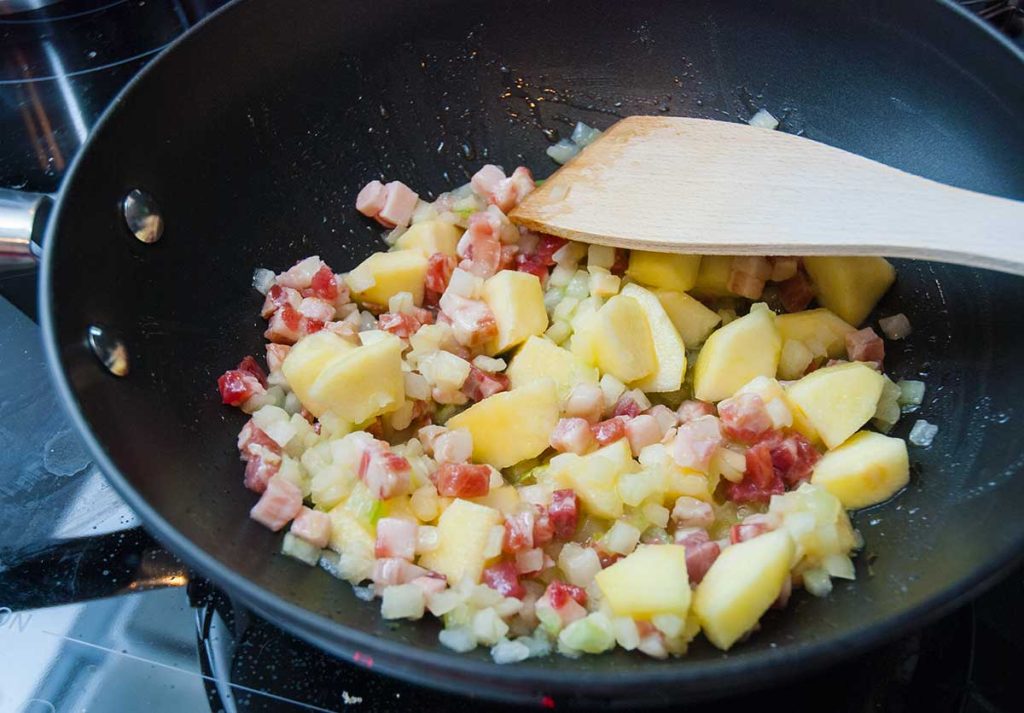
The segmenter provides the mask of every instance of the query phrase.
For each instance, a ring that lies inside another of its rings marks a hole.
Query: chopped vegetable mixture
[[[342,275],[313,255],[279,274],[258,269],[253,284],[265,297],[260,314],[267,320],[266,368],[250,355],[218,380],[222,401],[251,415],[238,437],[246,487],[260,496],[250,516],[273,531],[285,531],[282,552],[351,582],[363,599],[378,598],[386,619],[419,619],[429,613],[444,620],[440,643],[459,652],[486,645],[499,664],[550,654],[596,654],[618,646],[658,658],[682,654],[699,633],[724,651],[752,632],[767,609],[785,607],[794,587],[825,597],[834,578],[854,579],[853,554],[862,543],[846,512],[885,501],[908,483],[907,444],[884,433],[923,400],[923,382],[890,380],[884,373],[885,341],[864,321],[896,276],[882,257],[734,257],[659,254],[576,243],[519,229],[505,215],[535,188],[530,170],[485,165],[466,184],[427,203],[402,182],[370,182],[356,197],[356,209],[390,229],[389,246]],[[597,135],[586,126],[552,154],[567,161]],[[881,320],[881,330],[893,340],[910,334],[910,322],[901,314]],[[935,429],[922,419],[914,429],[914,441],[929,444]]]

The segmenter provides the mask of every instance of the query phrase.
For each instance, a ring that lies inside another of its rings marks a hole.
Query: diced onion
[[[492,607],[478,611],[472,618],[472,631],[479,643],[490,645],[494,645],[508,633],[509,627],[497,614]]]
[[[290,532],[285,534],[282,544],[282,554],[295,558],[311,566],[316,565],[320,558],[321,549],[293,535]]]
[[[471,273],[460,268],[456,268],[453,272],[446,291],[458,295],[467,299],[475,299],[481,291],[483,282],[481,278]]]
[[[598,297],[607,298],[618,294],[621,286],[621,277],[611,274],[607,269],[596,266],[588,266],[589,277],[588,290],[590,294]]]
[[[268,269],[262,268],[258,268],[253,272],[252,285],[261,295],[266,295],[273,284],[276,276],[274,272]]]
[[[898,401],[904,412],[910,412],[916,409],[923,401],[926,389],[925,382],[914,380],[902,380],[896,383],[900,390],[900,395]]]
[[[888,317],[879,319],[879,326],[886,337],[891,340],[900,340],[911,334],[912,328],[908,318],[902,313]]]
[[[617,520],[604,536],[602,539],[602,545],[605,550],[612,553],[627,555],[631,553],[636,547],[639,542],[641,533],[639,529],[628,523],[622,520]]]
[[[594,581],[596,574],[601,571],[600,559],[594,549],[583,547],[575,543],[567,543],[562,549],[558,558],[558,567],[564,574],[568,582],[576,586],[585,587]]]
[[[923,419],[918,419],[913,426],[909,435],[908,440],[914,445],[922,447],[929,447],[932,443],[938,431],[938,426],[930,423]]]
[[[429,398],[430,394],[430,387],[427,381],[421,374],[413,372],[405,372],[403,376],[405,384],[405,392],[408,397],[417,400],[425,400]]]
[[[389,298],[388,305],[388,310],[393,313],[399,313],[408,314],[412,313],[415,306],[412,293],[407,292],[398,292]]]
[[[805,589],[811,594],[817,597],[825,597],[831,592],[832,588],[831,580],[828,572],[823,569],[816,568],[808,570],[803,573],[803,580]]]
[[[497,556],[501,554],[502,545],[504,537],[504,526],[496,526],[491,528],[488,535],[488,539],[483,552],[484,557],[488,559]]]
[[[503,371],[506,367],[506,363],[504,359],[489,357],[485,355],[478,355],[473,359],[472,363],[476,368],[489,373],[497,373]]]
[[[580,147],[570,140],[566,139],[562,139],[546,149],[546,154],[557,163],[561,165],[566,163],[579,153]]]
[[[557,265],[563,265],[573,268],[576,266],[586,253],[586,245],[575,241],[569,241],[551,255]]]
[[[685,626],[685,620],[678,616],[669,614],[654,615],[651,620],[652,624],[667,637],[672,638],[677,638],[683,633]]]
[[[780,122],[769,112],[765,108],[761,108],[748,120],[748,124],[759,128],[776,129]]]
[[[353,586],[353,592],[358,599],[368,602],[373,600],[376,596],[373,586],[360,587],[362,586]]]
[[[642,508],[642,512],[644,516],[651,524],[661,528],[666,527],[671,513],[668,509],[657,503],[646,503]]]
[[[368,272],[356,269],[346,275],[346,282],[353,293],[362,293],[376,285],[376,281],[373,275]]]
[[[605,408],[609,409],[613,408],[626,389],[625,385],[611,374],[604,374],[600,380],[599,385],[603,393]]]
[[[615,634],[616,641],[620,647],[628,651],[632,651],[639,646],[640,640],[639,631],[635,621],[629,617],[617,617],[612,620],[613,630]]]
[[[525,644],[517,640],[513,642],[507,639],[503,639],[492,647],[490,651],[493,661],[497,664],[501,664],[516,663],[525,660],[530,657],[531,653],[530,648]]]
[[[425,598],[423,589],[413,583],[386,587],[383,591],[382,597],[381,614],[384,619],[419,619],[423,617],[425,609]]]
[[[585,147],[597,139],[603,132],[582,122],[577,122],[571,136],[571,141],[581,148]]]
[[[589,285],[590,277],[587,271],[581,270],[577,270],[566,287],[565,294],[568,297],[572,297],[581,300],[589,296]]]
[[[434,616],[440,617],[455,609],[458,606],[463,603],[464,599],[461,593],[451,589],[447,589],[428,596],[428,608]]]
[[[558,321],[553,323],[545,333],[545,336],[555,343],[560,345],[566,341],[572,333],[572,329],[569,323],[564,321]]]
[[[467,626],[465,627],[458,627],[442,630],[439,634],[439,642],[447,648],[459,653],[465,653],[471,651],[476,648],[477,643],[473,631]]]
[[[600,267],[609,270],[613,267],[615,260],[615,248],[601,245],[588,245],[588,267]]]

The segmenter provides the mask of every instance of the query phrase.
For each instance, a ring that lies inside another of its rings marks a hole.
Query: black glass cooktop
[[[60,410],[47,376],[35,323],[34,274],[0,275],[0,712],[129,711],[334,711],[465,710],[468,704],[495,711],[573,707],[571,700],[539,699],[531,706],[513,708],[411,686],[317,651],[245,609],[186,568],[148,536],[98,472]],[[113,96],[159,49],[224,2],[215,0],[64,0],[28,13],[0,14],[0,185],[46,192],[57,190],[66,167]],[[814,711],[1000,712],[1020,709],[1014,672],[1024,653],[1024,570],[1019,570],[987,594],[922,631],[820,674],[738,699],[686,706],[691,711],[743,710],[754,706]],[[1020,30],[1011,2],[967,2],[1010,30]],[[628,707],[630,701],[608,701],[613,708]],[[0,0],[0,13],[18,4]]]

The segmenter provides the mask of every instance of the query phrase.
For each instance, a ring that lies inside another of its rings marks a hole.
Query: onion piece
[[[765,108],[761,108],[748,120],[748,124],[755,127],[773,130],[779,126],[779,121],[769,112]]]
[[[261,295],[266,295],[270,288],[274,283],[276,276],[274,272],[265,268],[258,268],[253,272],[252,281],[252,285]]]
[[[924,447],[929,447],[932,443],[938,431],[938,426],[930,423],[923,419],[918,419],[914,424],[908,437],[909,442],[915,446]]]
[[[493,661],[497,664],[504,664],[520,662],[530,657],[531,651],[527,645],[517,640],[513,642],[507,639],[503,639],[492,647],[490,651]]]
[[[888,317],[879,319],[879,326],[887,338],[891,340],[897,340],[902,339],[911,334],[912,328],[908,318],[902,313]]]
[[[580,147],[572,141],[567,139],[563,139],[546,149],[546,154],[558,164],[563,165],[573,158],[579,153]]]

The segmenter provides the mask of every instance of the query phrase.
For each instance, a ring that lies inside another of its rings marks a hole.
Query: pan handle
[[[53,200],[49,195],[17,191],[8,189],[0,189],[0,272],[35,267],[41,254],[41,239]]]

